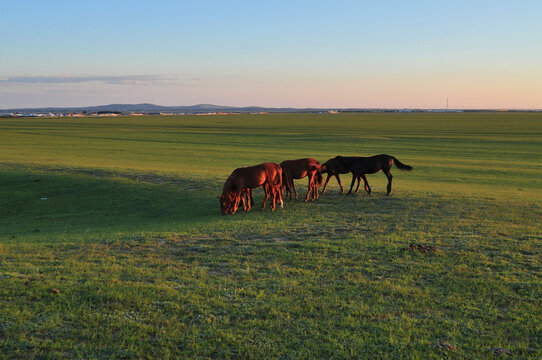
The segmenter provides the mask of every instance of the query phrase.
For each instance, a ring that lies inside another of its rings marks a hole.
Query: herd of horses
[[[265,194],[261,209],[265,208],[267,200],[271,197],[271,210],[275,209],[277,201],[283,207],[282,196],[284,189],[291,202],[294,194],[297,200],[298,194],[295,186],[294,179],[301,179],[308,176],[308,190],[305,201],[318,199],[318,189],[321,185],[323,180],[322,173],[328,173],[321,194],[325,193],[327,185],[331,177],[335,176],[341,189],[341,193],[344,193],[339,174],[353,173],[349,194],[351,194],[357,179],[357,186],[355,192],[359,190],[361,179],[363,179],[365,191],[370,194],[371,190],[365,174],[372,174],[382,170],[388,179],[387,194],[391,193],[392,185],[392,179],[391,168],[393,164],[402,171],[412,171],[412,167],[401,162],[395,157],[385,154],[368,157],[353,156],[349,157],[337,156],[330,159],[321,165],[316,159],[308,158],[293,160],[286,160],[279,164],[273,163],[264,163],[253,166],[236,168],[227,179],[224,185],[222,194],[219,198],[220,206],[222,215],[235,214],[242,203],[243,211],[249,211],[253,204],[252,189],[263,187]]]

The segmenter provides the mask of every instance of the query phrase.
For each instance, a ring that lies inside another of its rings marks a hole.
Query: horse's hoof
[[[281,199],[280,204],[281,208],[283,208],[283,202]]]

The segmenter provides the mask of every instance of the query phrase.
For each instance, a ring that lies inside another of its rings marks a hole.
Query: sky
[[[542,109],[542,1],[519,0],[515,1],[485,0],[378,1],[216,0],[167,1],[111,0],[76,1],[34,0],[0,0],[0,109],[24,107],[101,105],[115,103],[152,103],[160,105],[192,105],[201,103],[237,106],[372,108],[446,108],[447,98],[449,108],[501,108]]]

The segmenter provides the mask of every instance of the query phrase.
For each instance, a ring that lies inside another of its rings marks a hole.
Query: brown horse
[[[344,162],[336,158],[343,158],[337,155],[337,157],[331,158],[322,165],[321,169],[322,173],[327,173],[327,177],[323,188],[321,193],[324,194],[326,190],[327,185],[331,177],[335,176],[341,189],[341,194],[345,192],[341,182],[339,174],[346,174],[350,172],[350,168],[342,163]]]
[[[264,186],[264,191],[268,194],[272,194],[272,201],[271,210],[273,211],[275,207],[276,202],[280,203],[282,209],[283,207],[282,193],[283,181],[283,175],[282,168],[278,164],[274,163],[265,163],[264,165],[268,166],[270,169],[269,175],[272,177],[268,178],[269,182],[266,182]],[[252,192],[250,188],[247,188],[243,190],[241,197],[241,201],[243,202],[243,207],[244,211],[249,211],[253,202]],[[247,205],[245,206],[245,194],[246,198]]]
[[[388,179],[387,190],[387,195],[390,194],[392,187],[392,179],[391,168],[393,164],[399,169],[405,171],[409,171],[413,170],[413,167],[402,163],[394,157],[386,154],[382,154],[369,157],[347,157],[337,156],[335,158],[342,168],[348,168],[352,173],[352,180],[350,190],[347,194],[351,194],[356,178],[358,182],[356,190],[358,193],[361,179],[364,180],[365,189],[369,195],[371,190],[366,177],[365,174],[372,174],[382,170]]]
[[[313,201],[318,198],[318,187],[322,184],[321,166],[319,162],[311,158],[302,158],[304,159],[290,160],[283,161],[280,165],[283,172],[283,185],[286,189],[288,197],[288,194],[291,202],[292,198],[292,188],[295,193],[295,198],[298,199],[298,194],[293,179],[301,179],[307,176],[308,178],[308,191],[304,201],[307,202],[312,191],[312,199]]]
[[[273,202],[270,209],[274,210],[277,197],[282,206],[282,198],[276,189],[282,186],[281,177],[282,179],[282,171],[279,165],[274,163],[265,163],[254,166],[235,169],[225,182],[222,194],[219,198],[220,206],[222,215],[233,214],[237,211],[240,201],[242,201],[244,210],[247,211],[247,204],[249,211],[252,200],[251,189],[263,186],[265,193],[265,197],[261,207],[262,211],[270,195],[273,195]]]

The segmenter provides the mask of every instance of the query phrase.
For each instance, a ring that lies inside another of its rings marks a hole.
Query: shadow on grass
[[[7,167],[0,167],[0,240],[11,239],[18,242],[22,240],[67,240],[71,236],[98,237],[104,233],[150,231],[167,231],[219,216],[217,201],[213,201],[217,191],[210,181],[200,181],[171,176],[162,176],[151,174],[117,173],[110,171],[86,169],[37,168]]]
[[[234,237],[240,240],[296,240],[324,235],[334,237],[356,236],[362,238],[401,232],[408,234],[411,229],[423,231],[426,238],[437,239],[467,219],[496,217],[513,223],[540,213],[540,208],[524,207],[519,205],[490,203],[484,199],[443,196],[435,194],[397,190],[389,197],[378,191],[369,196],[363,193],[350,196],[338,195],[333,189],[315,202],[303,203],[306,188],[301,185],[299,189],[300,199],[285,203],[284,209],[277,208],[272,215],[268,209],[263,212],[257,211],[264,195],[261,189],[255,191],[255,208],[249,213],[239,213],[233,216],[220,216],[216,197],[221,191],[222,181],[218,179],[202,179],[184,178],[170,174],[163,174],[76,168],[31,167],[0,164],[0,240],[11,242],[69,242],[110,240],[138,234],[167,232],[182,233],[199,233],[216,240],[226,237]],[[515,211],[507,211],[511,205]]]

